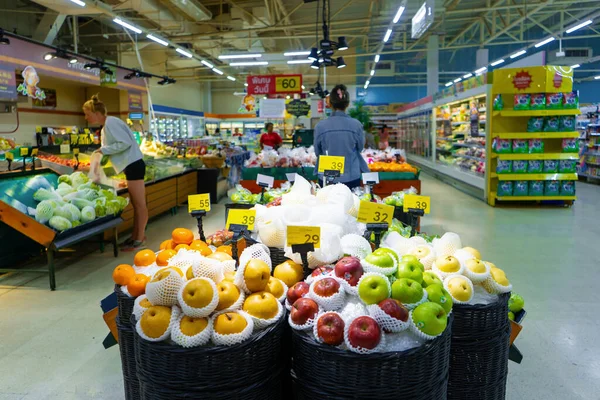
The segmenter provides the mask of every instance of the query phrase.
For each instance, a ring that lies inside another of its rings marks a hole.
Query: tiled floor
[[[600,279],[597,248],[600,231],[597,215],[600,202],[600,186],[577,184],[579,201],[571,208],[493,208],[425,175],[423,185],[424,194],[432,196],[432,213],[423,219],[422,228],[429,233],[458,232],[465,243],[480,250],[484,257],[506,270],[515,290],[525,298],[528,315],[524,323],[525,327],[516,343],[525,355],[521,366],[510,362],[507,398],[511,400],[567,400],[600,398],[600,347],[596,336],[600,328],[595,297]],[[49,292],[46,276],[17,274],[0,279],[0,400],[76,400],[93,399],[118,400],[123,398],[122,376],[118,348],[103,349],[102,342],[108,331],[102,319],[99,301],[112,291],[111,271],[118,262],[131,262],[132,254],[122,254],[116,261],[109,250],[70,260],[57,274],[58,291]],[[151,223],[148,230],[149,245],[154,249],[177,226],[195,227],[195,222],[182,211],[175,217],[165,216]],[[222,228],[225,209],[217,205],[205,225],[207,233]]]

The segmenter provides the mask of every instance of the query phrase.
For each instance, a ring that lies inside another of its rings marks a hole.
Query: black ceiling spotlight
[[[335,66],[338,68],[342,68],[346,66],[343,58],[339,57],[336,59],[333,58],[335,50],[347,50],[349,46],[345,36],[339,36],[337,42],[330,39],[329,31],[331,7],[330,4],[330,0],[322,0],[322,26],[323,38],[319,39],[318,34],[319,12],[319,4],[317,4],[317,14],[315,30],[316,30],[316,41],[319,45],[319,48],[312,48],[308,59],[315,61],[311,64],[311,68],[316,69],[320,68],[320,66]]]
[[[47,52],[43,57],[43,58],[45,61],[49,61],[54,59],[57,58],[57,53],[55,52]]]
[[[84,69],[89,70],[99,68],[97,69],[102,69],[103,65],[101,63],[97,62],[92,62],[94,63],[87,63],[84,65]]]
[[[318,49],[316,48],[311,48],[311,51],[309,57],[308,55],[308,59],[316,61],[319,57],[318,53]]]
[[[314,69],[319,69],[320,65],[319,61],[316,60],[315,59],[311,65],[311,68]]]
[[[126,80],[130,80],[134,78],[138,77],[138,73],[135,71],[133,71],[128,74],[124,76],[125,81]]]
[[[153,77],[153,75],[139,70],[137,69],[133,69],[132,72],[124,76],[124,79],[130,80],[134,78],[149,78]]]
[[[339,37],[338,38],[337,47],[339,51],[347,50],[349,47],[345,37],[343,36]]]
[[[346,64],[342,56],[338,57],[336,61],[337,67],[338,69],[346,67]]]
[[[176,80],[168,77],[166,76],[165,76],[157,83],[160,85],[167,85],[176,83]]]
[[[3,45],[10,45],[10,41],[9,38],[5,37],[4,36],[4,32],[1,28],[0,30],[0,44]]]
[[[78,58],[74,56],[69,54],[63,50],[59,49],[58,49],[54,52],[50,52],[45,54],[43,57],[45,61],[50,61],[56,58],[61,58],[67,60],[70,64],[74,64],[78,62]]]
[[[99,68],[107,75],[108,75],[112,76],[114,73],[115,72],[108,67],[109,66],[103,65]]]

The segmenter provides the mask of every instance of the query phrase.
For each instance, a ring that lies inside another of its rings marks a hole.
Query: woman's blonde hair
[[[92,112],[98,112],[105,116],[107,115],[107,110],[105,105],[101,100],[100,102],[99,95],[97,94],[92,96],[90,100],[86,101],[83,106],[83,108],[91,111]]]

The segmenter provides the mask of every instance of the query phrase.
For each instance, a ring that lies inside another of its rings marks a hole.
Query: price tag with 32
[[[393,217],[395,207],[371,202],[361,201],[357,218],[358,222],[369,224],[370,223],[375,223],[380,224],[384,223],[391,224]]]

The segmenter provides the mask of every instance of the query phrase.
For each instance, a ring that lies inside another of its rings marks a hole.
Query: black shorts
[[[139,180],[143,180],[145,175],[146,167],[145,162],[141,159],[132,163],[126,167],[124,171],[127,181]]]

